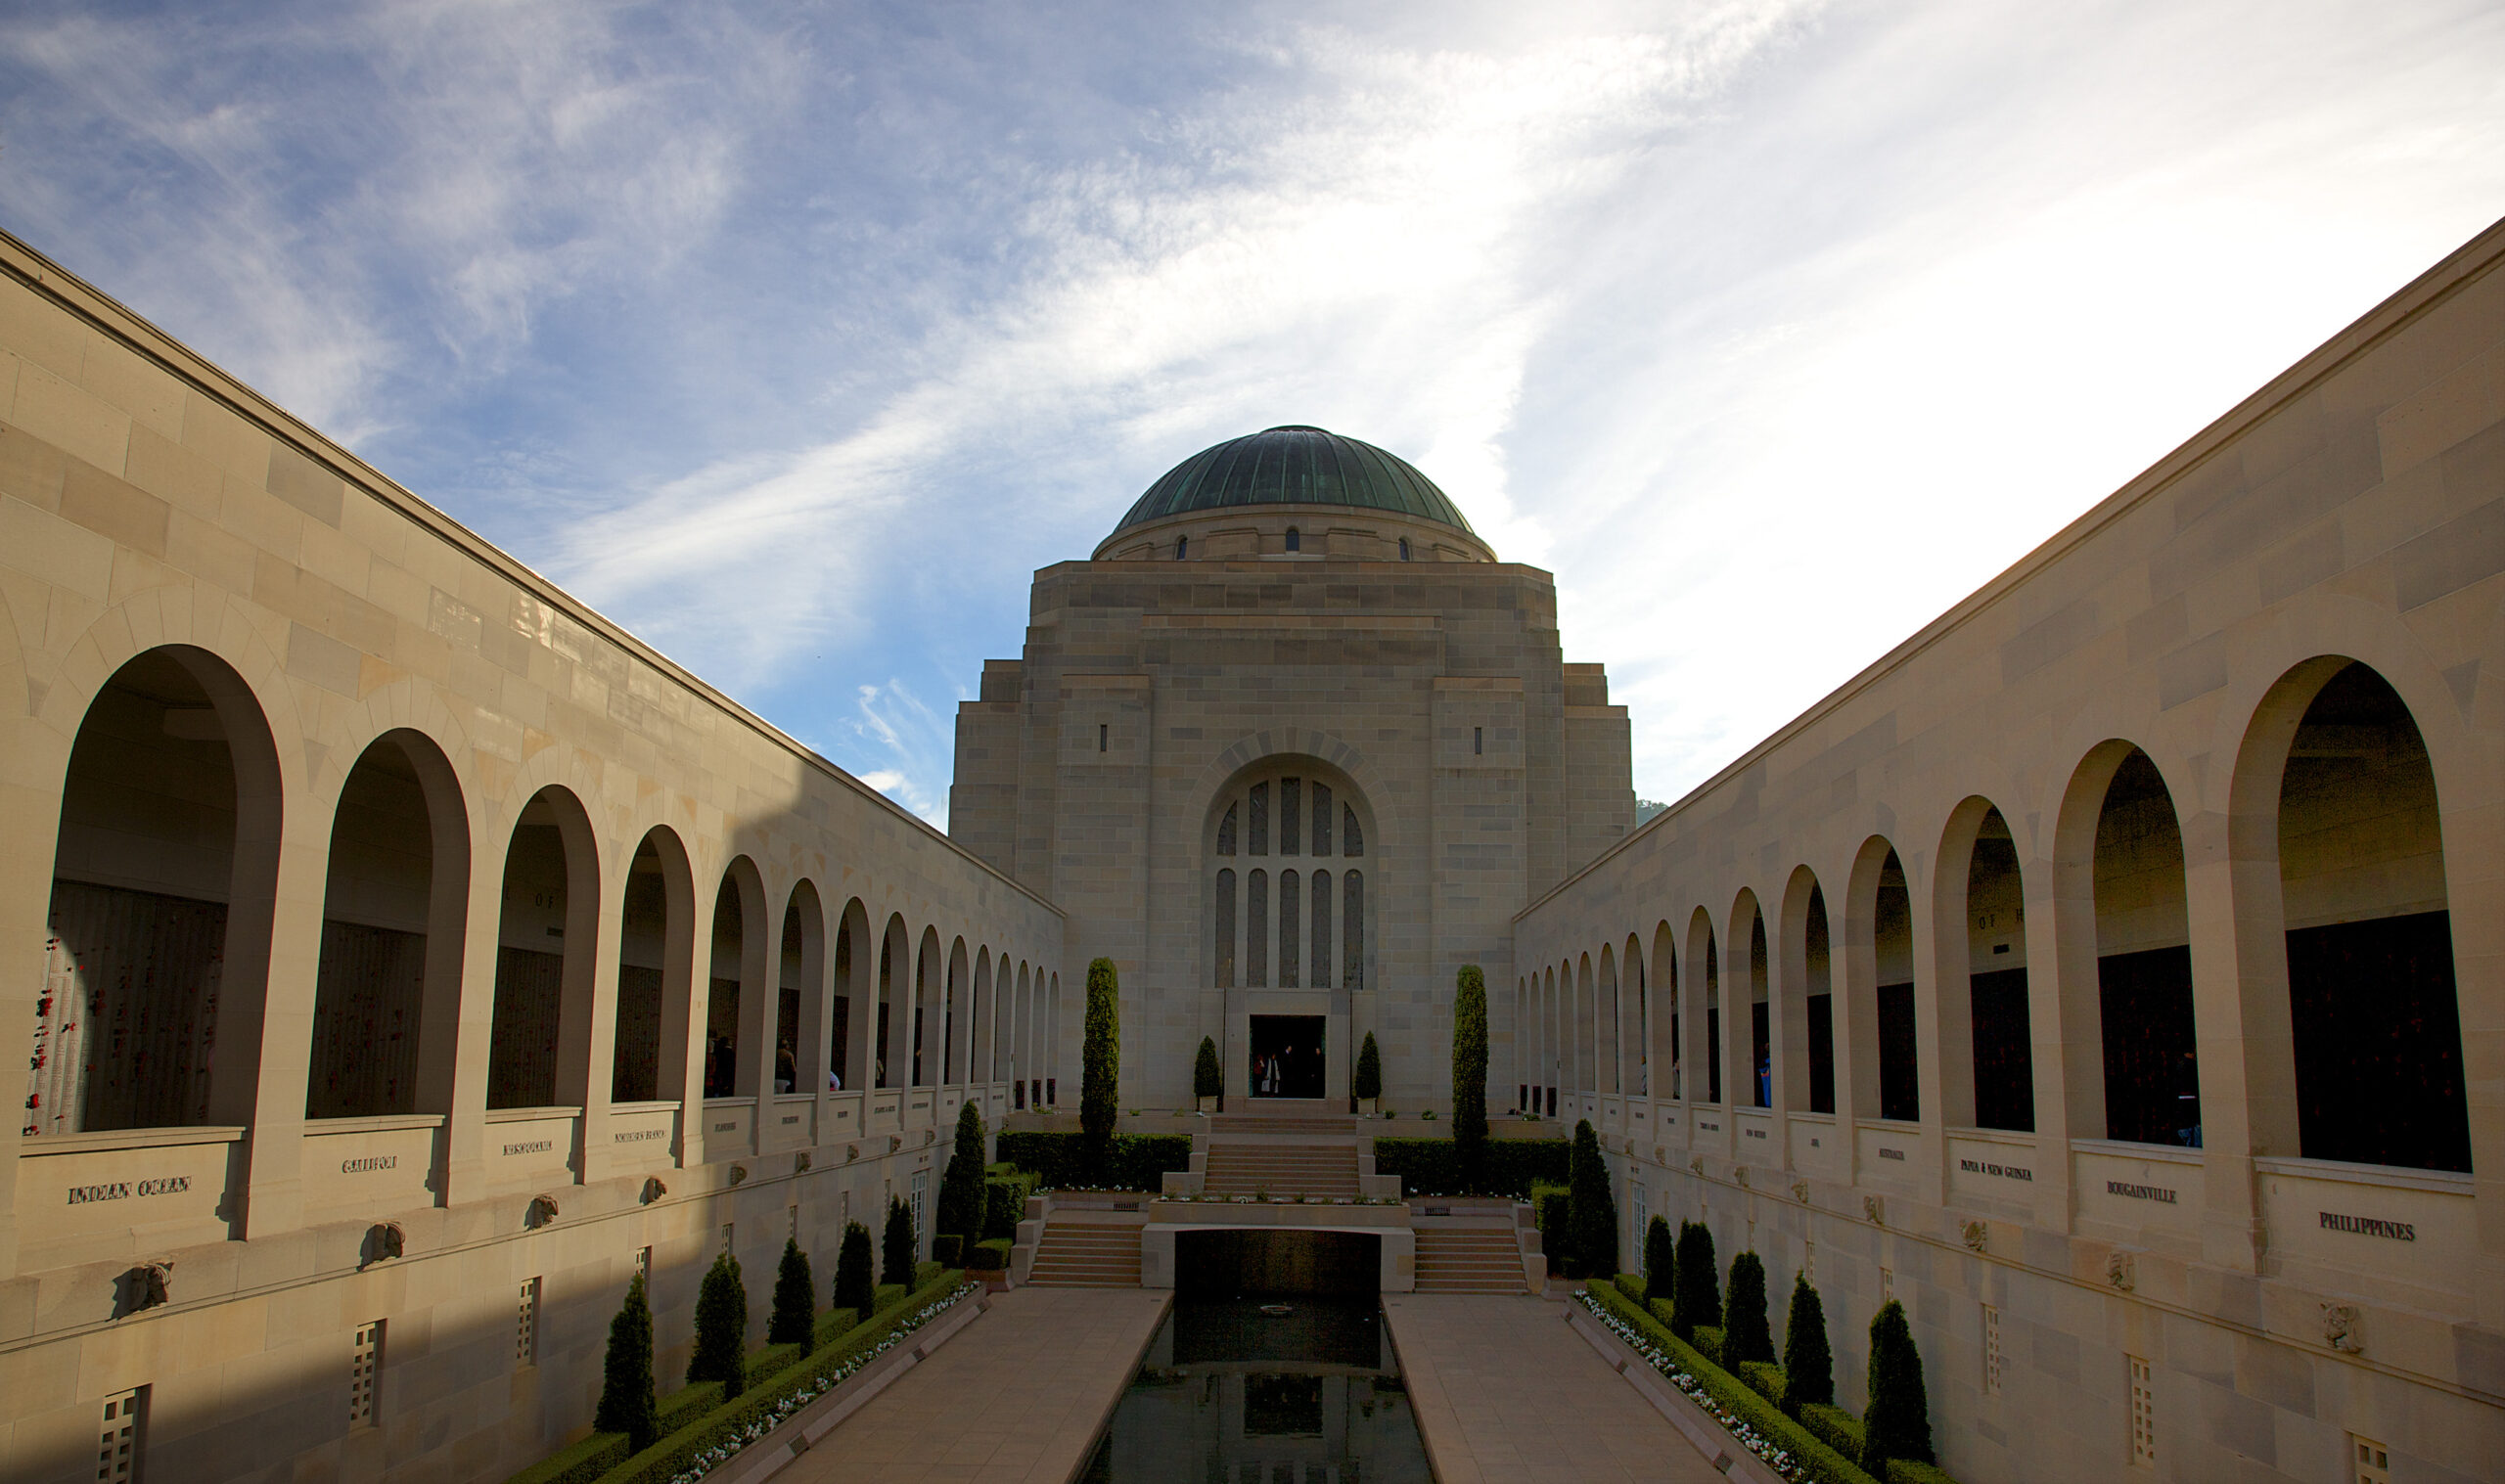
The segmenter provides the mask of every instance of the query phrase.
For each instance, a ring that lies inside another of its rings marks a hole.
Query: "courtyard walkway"
[[[1132,1378],[1172,1296],[1168,1290],[1025,1287],[992,1296],[989,1310],[803,1454],[772,1474],[772,1484],[1065,1484],[1076,1475],[1112,1410]]]
[[[1567,1324],[1564,1304],[1536,1296],[1385,1294],[1384,1305],[1415,1414],[1439,1484],[1514,1484],[1518,1481],[1643,1481],[1647,1484],[1722,1484],[1725,1476]]]

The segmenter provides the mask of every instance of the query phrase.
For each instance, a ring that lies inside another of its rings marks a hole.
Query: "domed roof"
[[[1241,506],[1282,504],[1337,505],[1387,511],[1470,531],[1469,524],[1449,498],[1411,464],[1373,445],[1309,426],[1281,426],[1216,444],[1183,461],[1155,482],[1124,516],[1115,531],[1175,516]]]

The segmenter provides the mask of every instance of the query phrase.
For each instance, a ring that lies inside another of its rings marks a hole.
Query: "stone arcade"
[[[1221,1046],[1230,1094],[1280,1114],[1345,1106],[1353,1044],[1372,1031],[1402,1106],[1441,1106],[1455,969],[1484,965],[1492,1003],[1491,1103],[1600,1128],[1625,1215],[1692,1216],[1823,1288],[1846,1392],[1881,1295],[1904,1298],[1925,1357],[1942,1462],[1964,1480],[2343,1476],[2361,1442],[2409,1479],[2490,1477],[2505,1425],[2505,271],[2504,226],[2482,235],[1657,819],[1633,828],[1625,720],[1598,666],[1565,662],[1548,574],[1500,561],[1420,471],[1354,438],[1286,427],[1218,444],[1158,480],[1091,558],[1041,570],[1021,658],[990,663],[960,717],[950,837],[934,832],[22,244],[0,238],[0,1005],[29,1038],[25,1131],[0,1164],[0,1455],[12,1479],[370,1477],[497,1479],[588,1427],[608,1315],[639,1266],[652,1272],[666,1375],[683,1364],[697,1275],[727,1241],[757,1279],[793,1233],[826,1259],[845,1218],[932,1196],[959,1104],[1002,1118],[1075,1099],[1078,966],[1102,953],[1123,971],[1126,1104],[1186,1106],[1200,1038]]]

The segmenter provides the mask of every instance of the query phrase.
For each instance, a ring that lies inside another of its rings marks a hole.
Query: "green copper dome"
[[[1387,511],[1470,531],[1469,524],[1449,498],[1410,463],[1370,444],[1309,426],[1281,426],[1216,444],[1182,462],[1155,482],[1117,524],[1116,531],[1171,517],[1235,507],[1279,504],[1333,505]]]

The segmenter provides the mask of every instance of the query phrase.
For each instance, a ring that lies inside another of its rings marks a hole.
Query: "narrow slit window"
[[[1483,755],[1483,727],[1473,727],[1473,749],[1474,755]]]
[[[1311,891],[1312,905],[1312,947],[1313,988],[1332,988],[1333,976],[1333,881],[1330,873],[1317,871],[1312,874]]]
[[[1283,988],[1298,988],[1300,973],[1300,912],[1299,874],[1294,870],[1282,872],[1279,880],[1279,986]]]
[[[1405,536],[1398,540],[1398,556],[1400,561],[1407,562],[1411,560],[1410,542]]]
[[[1109,751],[1109,741],[1110,729],[1109,724],[1100,724],[1099,747],[1100,753]]]
[[[1342,986],[1351,990],[1363,989],[1364,936],[1364,899],[1362,874],[1353,871],[1344,874],[1344,907],[1341,935],[1343,947]]]
[[[1268,878],[1265,871],[1255,870],[1249,874],[1247,915],[1248,920],[1246,980],[1247,987],[1267,987]]]
[[[1187,559],[1189,537],[1186,535],[1177,537],[1174,556],[1178,561]]]
[[[1292,553],[1300,552],[1300,533],[1298,528],[1292,526],[1287,529],[1285,537],[1285,551]]]
[[[1233,870],[1221,870],[1216,876],[1214,908],[1213,975],[1216,987],[1233,988],[1235,981],[1236,875]]]

